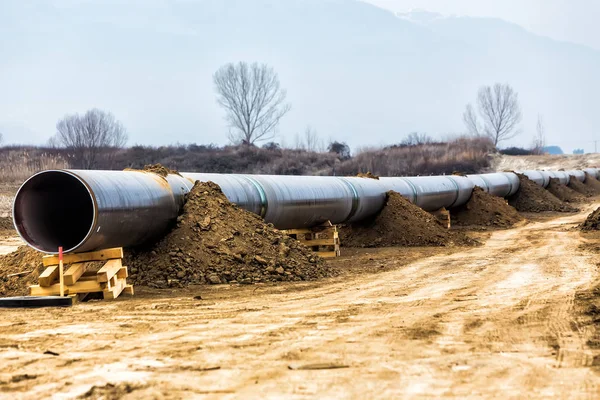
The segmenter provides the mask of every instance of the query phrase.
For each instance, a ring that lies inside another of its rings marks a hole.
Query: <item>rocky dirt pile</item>
[[[197,284],[241,283],[246,284],[273,281],[296,281],[313,280],[334,275],[334,271],[309,249],[265,223],[259,216],[241,209],[229,202],[216,184],[198,182],[188,195],[183,213],[178,219],[176,227],[151,249],[126,251],[126,264],[130,269],[130,282],[159,288]]]
[[[379,176],[375,175],[369,171],[370,172],[364,173],[358,173],[356,176],[356,177],[367,178],[379,180]]]
[[[0,232],[7,231],[14,231],[14,227],[13,223],[12,218],[8,217],[0,217]]]
[[[510,227],[523,220],[519,213],[502,198],[491,195],[483,189],[479,187],[475,187],[469,202],[462,206],[454,208],[450,210],[452,224],[458,226],[476,226],[506,228]]]
[[[596,194],[594,190],[588,186],[581,182],[574,176],[570,176],[570,181],[568,185],[567,186],[571,189],[580,194],[586,197],[591,197],[595,195]]]
[[[584,184],[593,194],[594,195],[600,195],[600,181],[591,175],[587,173],[586,174],[586,179],[584,183]]]
[[[533,182],[526,175],[518,174],[520,181],[520,186],[518,192],[509,199],[509,204],[518,211],[523,212],[543,212],[547,211],[562,212],[576,212],[578,210],[563,202],[547,190]]]
[[[580,225],[579,226],[580,229],[584,231],[593,231],[600,230],[600,208],[598,208],[588,216],[586,220]]]
[[[144,167],[141,171],[154,173],[163,177],[165,177],[170,174],[179,174],[179,172],[175,170],[170,169],[160,164],[152,164],[144,166]],[[140,171],[140,170],[129,168],[127,168],[123,171]]]
[[[579,193],[571,189],[567,186],[563,184],[556,178],[550,178],[550,183],[546,189],[560,200],[568,203],[572,203],[585,201],[585,197]]]
[[[340,237],[341,245],[345,247],[381,247],[404,246],[470,246],[477,245],[478,242],[468,237],[462,233],[449,230],[433,216],[407,200],[398,193],[390,191],[387,195],[386,205],[378,215],[368,220],[342,227],[340,231]]]
[[[21,246],[14,252],[6,255],[0,256],[0,297],[21,296],[28,295],[28,287],[33,284],[37,284],[38,275],[43,271],[42,254],[27,246]]]

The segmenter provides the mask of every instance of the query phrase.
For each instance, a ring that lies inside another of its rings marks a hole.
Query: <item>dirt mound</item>
[[[450,212],[452,220],[452,224],[459,226],[479,226],[507,228],[512,226],[523,219],[513,207],[508,204],[503,198],[491,195],[479,187],[475,187],[469,202],[462,206],[451,209]]]
[[[163,177],[165,177],[170,174],[179,174],[179,172],[175,170],[170,169],[160,164],[149,164],[151,165],[146,165],[142,170],[142,171],[155,173]],[[127,171],[140,171],[140,170],[129,168],[128,168],[124,170]]]
[[[584,222],[580,225],[579,226],[580,229],[584,231],[591,231],[600,230],[600,208],[598,208],[588,216]]]
[[[594,195],[600,195],[600,181],[591,175],[587,173],[586,174],[586,179],[584,183],[584,184],[593,194]]]
[[[551,193],[531,180],[526,176],[521,174],[517,174],[520,180],[520,186],[518,192],[509,199],[509,204],[518,211],[523,212],[543,212],[547,211],[564,212],[575,212],[578,210],[564,203]]]
[[[577,192],[586,197],[591,197],[595,195],[595,191],[581,182],[574,176],[570,176],[570,181],[568,187],[569,188]]]
[[[342,227],[340,231],[340,240],[343,247],[381,247],[404,246],[437,246],[464,245],[468,246],[477,245],[478,242],[459,232],[450,231],[445,227],[433,216],[407,200],[398,193],[389,191],[387,195],[386,205],[378,215],[368,220]]]
[[[358,173],[356,176],[356,177],[367,178],[379,180],[379,176],[374,175],[374,174],[369,171],[370,172],[364,173]]]
[[[295,281],[312,280],[334,275],[333,270],[309,249],[265,223],[259,216],[241,209],[229,202],[215,183],[197,183],[187,197],[183,213],[178,219],[176,227],[152,248],[144,250],[130,250],[126,252],[126,262],[130,269],[130,279],[132,283],[161,288],[169,286],[181,286],[190,284],[251,283],[271,281]]]
[[[14,227],[13,222],[11,217],[0,217],[0,231],[14,230]]]
[[[551,178],[550,183],[546,189],[555,196],[559,199],[565,202],[569,203],[580,202],[585,201],[585,197],[579,193],[571,189],[567,186],[563,184],[556,178]]]
[[[38,275],[43,271],[42,254],[27,246],[21,246],[14,252],[6,255],[0,256],[0,297],[21,296],[29,294],[28,287],[33,284],[37,284]],[[17,277],[13,274],[19,274]]]

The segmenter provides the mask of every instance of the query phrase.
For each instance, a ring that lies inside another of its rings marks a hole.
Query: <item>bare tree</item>
[[[411,132],[405,139],[401,141],[400,146],[416,146],[431,143],[434,141],[427,133]]]
[[[468,131],[471,135],[478,136],[482,135],[480,126],[479,125],[477,115],[472,105],[473,104],[467,104],[465,112],[463,114],[463,120],[466,126]]]
[[[112,114],[98,109],[93,109],[88,111],[83,115],[75,114],[67,115],[57,123],[56,127],[57,131],[55,139],[50,141],[50,144],[55,143],[72,151],[76,163],[80,168],[89,169],[96,167],[100,154],[110,154],[114,149],[124,147],[127,141],[127,136],[126,131],[121,122],[117,121]]]
[[[0,144],[2,144],[3,140],[3,135],[0,131]]]
[[[481,87],[478,93],[477,104],[479,119],[472,105],[468,104],[463,115],[463,120],[469,132],[476,135],[486,135],[494,142],[494,146],[497,147],[499,142],[510,139],[519,134],[521,132],[516,128],[522,119],[522,115],[518,99],[518,95],[510,85],[497,83],[493,87],[487,86]],[[482,121],[480,126],[479,117]]]
[[[304,150],[310,152],[317,152],[320,148],[324,147],[323,143],[319,139],[317,131],[311,127],[307,126],[304,132],[304,136],[301,136],[297,133],[295,136],[295,148],[300,150]]]
[[[280,120],[292,107],[286,102],[286,91],[281,88],[278,76],[274,69],[263,64],[239,62],[238,64],[231,63],[223,66],[213,75],[213,79],[217,93],[217,102],[226,110],[226,118],[230,128],[229,138],[232,142],[250,145],[256,142],[269,140],[274,137],[274,132]]]
[[[536,127],[536,135],[534,138],[532,149],[534,154],[544,154],[544,147],[546,146],[545,127],[544,122],[542,116],[538,114],[538,117]]]

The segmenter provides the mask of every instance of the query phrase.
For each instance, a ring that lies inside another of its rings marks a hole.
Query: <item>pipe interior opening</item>
[[[92,198],[86,187],[79,179],[68,173],[59,171],[48,171],[36,175],[29,179],[20,189],[15,199],[14,206],[14,219],[17,230],[20,235],[29,245],[43,252],[52,253],[58,252],[58,247],[62,246],[66,252],[78,246],[87,236],[92,226],[94,218],[94,206]]]

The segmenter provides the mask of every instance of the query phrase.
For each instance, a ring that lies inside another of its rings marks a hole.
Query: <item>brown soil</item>
[[[0,256],[0,297],[17,296],[21,296],[28,295],[28,285],[37,284],[38,275],[43,271],[42,254],[27,246],[22,246],[16,251],[6,255]],[[24,275],[14,276],[8,276],[14,274],[20,273],[24,271]]]
[[[600,181],[598,180],[594,177],[593,176],[586,173],[586,179],[584,183],[584,185],[590,189],[593,193],[595,195],[599,195],[600,193]]]
[[[475,187],[473,193],[469,202],[462,206],[452,209],[450,213],[453,225],[462,226],[478,226],[507,228],[512,226],[523,219],[513,207],[508,204],[503,198],[491,195],[479,187]]]
[[[170,169],[160,164],[152,164],[150,165],[146,165],[143,169],[142,171],[155,173],[163,177],[165,177],[170,174],[179,174],[179,172],[175,170]],[[139,170],[127,168],[125,171],[139,171]]]
[[[366,178],[374,179],[379,180],[379,176],[374,175],[374,174],[369,171],[370,172],[364,173],[359,173],[356,175],[357,177]]]
[[[584,231],[591,231],[600,230],[600,208],[598,208],[588,216],[586,220],[580,225],[579,226],[580,229]]]
[[[0,217],[0,231],[3,231],[14,230],[14,226],[13,223],[12,218],[8,217]]]
[[[247,284],[272,281],[298,281],[313,280],[334,275],[333,270],[309,249],[265,223],[259,216],[241,209],[229,202],[215,183],[197,183],[187,197],[183,213],[178,219],[177,226],[151,249],[141,250],[131,250],[126,253],[126,262],[130,269],[131,283],[161,288],[194,284],[242,283]]]
[[[533,182],[526,175],[518,174],[520,181],[520,186],[518,192],[509,199],[509,204],[514,207],[517,211],[524,212],[544,212],[548,211],[563,212],[575,212],[578,210],[563,202],[547,190]]]
[[[570,176],[570,181],[568,187],[569,188],[577,192],[586,197],[591,197],[595,195],[596,193],[593,189],[587,186],[583,183],[578,180],[575,176]]]
[[[277,285],[206,286],[167,290],[136,289],[136,296],[111,301],[81,303],[70,309],[0,310],[0,382],[2,398],[26,399],[96,397],[125,399],[257,398],[325,398],[383,399],[388,398],[505,398],[545,398],[598,399],[599,333],[598,253],[580,248],[583,236],[568,227],[582,222],[586,215],[574,214],[494,232],[480,248],[419,248],[351,249],[330,263],[345,271],[360,266],[379,273],[355,273],[313,282],[283,282]]]
[[[459,232],[450,231],[445,227],[433,216],[407,200],[398,193],[391,191],[387,193],[387,204],[378,215],[368,220],[342,227],[340,231],[340,240],[343,247],[372,247],[413,246],[449,246],[453,245],[466,246],[478,245],[478,242]]]
[[[563,184],[556,178],[551,178],[550,183],[546,189],[560,200],[568,203],[572,203],[585,201],[585,197]]]

